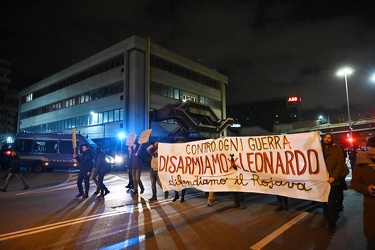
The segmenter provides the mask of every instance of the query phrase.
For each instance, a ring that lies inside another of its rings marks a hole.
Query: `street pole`
[[[347,77],[347,73],[346,72],[344,76],[345,78],[346,94],[347,104],[348,120],[349,134],[350,142],[350,146],[353,147],[352,129],[351,124],[350,106],[349,102],[348,85]]]
[[[348,75],[350,75],[354,70],[350,68],[346,68],[339,70],[337,73],[338,76],[344,76],[345,81],[346,93],[347,104],[348,120],[349,136],[350,146],[353,147],[352,127],[351,121],[350,108],[349,100],[348,83]]]

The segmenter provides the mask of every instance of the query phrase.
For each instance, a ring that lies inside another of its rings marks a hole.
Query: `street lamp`
[[[349,138],[351,145],[352,148],[353,144],[352,135],[351,120],[350,109],[349,100],[348,87],[348,83],[347,76],[351,74],[354,70],[350,68],[344,68],[340,70],[337,73],[338,76],[344,76],[346,89],[347,108],[348,114],[348,118],[349,134]]]
[[[123,139],[125,138],[125,134],[122,132],[120,133],[119,133],[118,137],[120,138],[121,144],[121,153],[123,153]]]

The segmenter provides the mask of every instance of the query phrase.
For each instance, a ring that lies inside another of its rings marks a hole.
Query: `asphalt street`
[[[212,207],[207,206],[207,199],[204,193],[192,188],[188,189],[184,202],[172,202],[173,191],[167,200],[158,187],[158,202],[149,202],[151,191],[148,169],[142,171],[142,179],[146,188],[145,193],[137,196],[131,195],[125,187],[128,180],[126,172],[114,172],[106,175],[105,182],[111,192],[102,200],[97,200],[93,194],[95,185],[92,181],[89,199],[74,198],[77,193],[76,183],[77,173],[71,172],[50,172],[39,174],[26,171],[24,175],[31,188],[23,192],[21,184],[15,177],[6,193],[0,193],[0,209],[1,213],[0,234],[0,249],[171,249],[342,249],[365,249],[365,239],[362,228],[362,196],[352,190],[345,191],[344,211],[340,213],[335,235],[328,234],[322,210],[318,205],[306,200],[289,199],[290,207],[288,212],[276,210],[278,204],[274,195],[245,193],[246,209],[232,208],[233,198],[231,193],[216,193],[216,204]],[[0,187],[5,182],[6,171],[0,171]],[[349,185],[351,177],[349,174],[347,181]]]

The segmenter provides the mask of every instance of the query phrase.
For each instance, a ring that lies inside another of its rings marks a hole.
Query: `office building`
[[[200,64],[154,44],[148,39],[133,36],[69,67],[20,91],[19,127],[18,131],[46,133],[58,132],[67,133],[71,132],[73,128],[94,140],[116,138],[119,133],[134,133],[138,135],[143,131],[152,128],[152,137],[206,137],[217,136],[222,133],[230,122],[225,116],[226,112],[225,90],[228,83],[228,77]]]
[[[17,90],[11,88],[11,63],[5,60],[0,60],[0,131],[1,145],[12,143],[11,137],[16,133],[17,127],[18,98],[18,94]]]

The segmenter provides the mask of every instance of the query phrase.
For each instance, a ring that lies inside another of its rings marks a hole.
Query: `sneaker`
[[[166,200],[169,196],[169,191],[165,191],[167,192],[164,192],[164,197]]]
[[[216,202],[215,199],[211,199],[213,200],[209,200],[207,204],[207,206],[212,207],[215,203]]]
[[[215,203],[214,202],[212,203],[213,202],[209,202],[208,201],[207,206],[210,207],[214,206]]]
[[[97,196],[96,199],[101,199],[105,197],[103,196],[105,195],[101,194]]]
[[[236,208],[240,207],[240,203],[236,203],[236,201],[232,206],[232,208]]]
[[[284,207],[281,205],[280,205],[274,210],[276,211],[280,211],[284,210]]]
[[[138,195],[138,190],[131,190],[131,194],[136,195]]]
[[[78,194],[74,197],[78,197],[76,198],[83,196],[83,193],[80,193]]]

